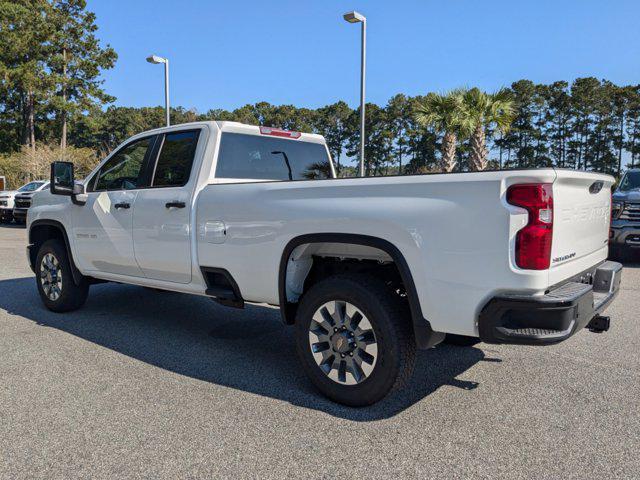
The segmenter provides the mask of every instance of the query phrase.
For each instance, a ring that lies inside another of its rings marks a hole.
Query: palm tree
[[[418,102],[415,108],[415,119],[423,127],[432,126],[437,130],[444,133],[441,149],[442,154],[443,168],[446,172],[452,172],[456,166],[456,148],[458,137],[468,135],[470,125],[464,108],[463,99],[466,90],[460,89],[455,89],[443,95],[434,93],[430,93]]]
[[[485,128],[494,126],[504,134],[508,131],[515,116],[515,106],[510,91],[503,89],[493,94],[488,94],[474,87],[463,94],[463,104],[467,119],[472,128],[470,140],[470,164],[472,169],[478,171],[487,169],[489,151],[486,146],[486,137]]]

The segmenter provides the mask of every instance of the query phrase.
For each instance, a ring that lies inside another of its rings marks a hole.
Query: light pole
[[[170,113],[169,90],[169,60],[165,58],[154,55],[147,57],[147,62],[154,64],[164,64],[165,82],[165,105],[166,125],[170,127]]]
[[[350,23],[361,23],[361,72],[360,95],[360,151],[360,164],[359,173],[362,178],[365,174],[364,168],[365,156],[365,89],[366,67],[366,17],[355,11],[344,14],[343,18]]]

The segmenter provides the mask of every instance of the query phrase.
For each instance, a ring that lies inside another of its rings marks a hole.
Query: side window
[[[222,135],[216,173],[217,178],[281,180],[308,180],[330,178],[330,167],[329,158],[326,147],[322,144],[254,135],[232,133],[228,132]]]
[[[189,180],[195,153],[199,131],[185,131],[166,134],[164,138],[158,158],[152,184],[153,187],[169,187],[184,186]]]
[[[97,175],[94,191],[119,190],[129,190],[143,187],[141,180],[142,176],[142,169],[146,153],[151,143],[152,137],[136,141],[126,146],[119,151],[108,161],[103,165]]]

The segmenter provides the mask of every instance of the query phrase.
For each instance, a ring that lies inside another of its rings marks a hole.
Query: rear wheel
[[[64,245],[57,239],[46,241],[39,249],[36,262],[36,280],[38,291],[43,302],[48,309],[55,312],[67,312],[80,308],[86,301],[89,289],[89,281],[83,277],[78,286],[74,281],[72,274],[70,262]]]
[[[337,402],[351,406],[363,406],[372,404],[380,400],[393,390],[403,385],[411,375],[415,359],[415,343],[409,321],[408,310],[400,299],[381,282],[366,275],[335,275],[312,286],[302,299],[296,317],[296,340],[298,354],[305,371],[313,383],[324,395]]]

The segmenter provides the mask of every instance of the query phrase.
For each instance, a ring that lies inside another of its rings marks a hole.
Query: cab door
[[[172,131],[158,136],[150,166],[152,173],[150,186],[138,192],[133,213],[133,239],[136,261],[147,278],[183,284],[189,283],[192,277],[191,264],[191,250],[190,219],[192,207],[192,195],[198,171],[194,166],[195,153],[200,135],[200,129],[194,130]]]
[[[87,184],[87,204],[75,208],[72,215],[73,233],[76,250],[75,255],[77,261],[83,270],[142,277],[143,274],[135,259],[132,234],[133,224],[133,213],[140,188],[144,188],[146,181],[147,162],[155,140],[155,135],[133,141],[121,148],[106,161],[97,173]]]

